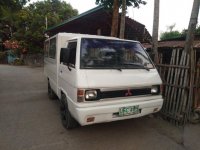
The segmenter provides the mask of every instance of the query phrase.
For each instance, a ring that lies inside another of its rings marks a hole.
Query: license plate
[[[139,105],[135,106],[123,107],[119,108],[119,116],[125,116],[137,114],[139,113]]]

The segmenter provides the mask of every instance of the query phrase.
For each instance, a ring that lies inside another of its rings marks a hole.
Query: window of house
[[[56,55],[56,38],[54,38],[50,40],[49,54],[49,57],[55,59]]]

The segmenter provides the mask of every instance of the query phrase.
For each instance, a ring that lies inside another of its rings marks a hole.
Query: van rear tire
[[[67,129],[72,129],[78,127],[78,123],[73,117],[70,112],[68,108],[67,99],[65,95],[63,93],[61,96],[60,106],[60,110],[62,122],[63,126]]]
[[[57,96],[52,89],[48,80],[48,95],[49,99],[53,100],[57,99]]]

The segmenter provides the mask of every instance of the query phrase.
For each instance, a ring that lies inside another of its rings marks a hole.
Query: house
[[[63,23],[57,25],[46,30],[46,35],[47,33],[50,37],[60,32],[78,33],[85,34],[97,35],[110,36],[111,30],[112,13],[108,10],[106,9],[102,6],[98,6],[98,7],[92,9],[79,15],[72,18],[63,22]],[[136,40],[137,40],[143,43],[144,42],[148,42],[151,40],[151,36],[147,30],[144,25],[126,16],[125,21],[125,39]],[[119,20],[120,22],[120,18],[119,16]]]

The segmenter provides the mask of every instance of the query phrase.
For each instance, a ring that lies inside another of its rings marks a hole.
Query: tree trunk
[[[200,3],[200,0],[194,0],[193,5],[193,6],[192,10],[189,24],[188,29],[188,30],[186,38],[186,42],[184,50],[189,53],[191,49],[192,44],[194,39],[194,33],[196,28],[198,16]]]
[[[125,22],[126,8],[126,0],[122,0],[122,12],[121,17],[120,30],[120,38],[123,39],[124,39],[125,27]]]
[[[187,35],[186,37],[186,41],[185,45],[184,50],[185,51],[189,54],[190,60],[190,73],[189,94],[189,100],[188,105],[189,119],[191,119],[191,113],[192,105],[194,101],[193,99],[194,91],[194,84],[195,68],[196,65],[194,52],[193,47],[194,35],[197,23],[198,15],[199,14],[200,0],[194,0],[193,2],[193,6],[192,10],[189,24],[188,29]]]
[[[160,0],[154,0],[154,15],[153,26],[152,41],[152,47],[154,55],[154,61],[157,65],[158,63],[158,36],[159,20],[159,6]]]
[[[118,23],[119,9],[119,4],[118,0],[114,0],[113,7],[113,12],[112,21],[111,36],[116,37],[118,36]]]

